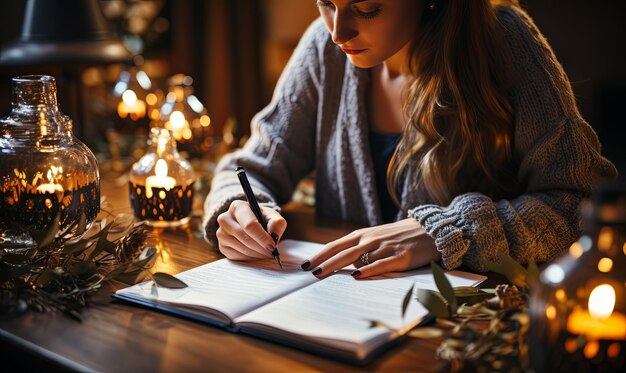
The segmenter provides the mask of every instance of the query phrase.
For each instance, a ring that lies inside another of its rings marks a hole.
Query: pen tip
[[[272,254],[273,254],[273,256],[279,266],[282,271],[283,269],[283,268],[282,264],[280,260],[280,257],[277,250],[275,249]]]

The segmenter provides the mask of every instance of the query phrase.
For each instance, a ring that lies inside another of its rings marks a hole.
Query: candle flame
[[[122,95],[122,99],[125,104],[130,106],[134,106],[136,104],[137,100],[137,96],[134,91],[130,90],[126,90]]]
[[[155,169],[155,173],[157,177],[163,178],[167,176],[168,174],[168,167],[166,161],[163,159],[159,159],[156,164]]]
[[[170,119],[170,121],[172,125],[175,129],[180,129],[184,126],[185,122],[185,117],[183,113],[179,111],[175,111],[171,114]]]
[[[600,319],[607,319],[612,313],[615,305],[616,297],[615,291],[611,285],[607,284],[603,284],[595,287],[592,291],[589,297],[588,305],[589,311],[592,317]]]

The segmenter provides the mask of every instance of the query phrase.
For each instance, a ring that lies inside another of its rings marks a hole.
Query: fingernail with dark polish
[[[276,244],[277,242],[278,244],[279,237],[276,233],[271,233],[270,235]]]
[[[320,275],[322,273],[322,269],[318,267],[318,268],[313,271],[312,274],[316,276]]]
[[[303,270],[307,270],[310,266],[310,261],[306,260],[308,261],[306,261],[300,265]]]
[[[357,278],[361,275],[361,271],[360,270],[356,270],[352,272],[351,275],[352,277]]]

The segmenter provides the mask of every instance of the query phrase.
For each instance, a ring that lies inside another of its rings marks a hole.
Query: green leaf
[[[47,268],[42,271],[42,273],[36,278],[37,279],[33,282],[42,287],[44,287],[53,279],[59,278],[61,273],[55,268],[55,269],[51,268]]]
[[[526,281],[528,286],[528,288],[533,288],[539,281],[539,276],[540,272],[538,267],[534,261],[535,260],[530,260],[528,264],[527,271]]]
[[[82,235],[86,232],[87,228],[87,222],[85,213],[83,212],[80,217],[80,219],[78,223],[78,227],[77,232],[81,235]]]
[[[446,317],[450,316],[449,310],[445,300],[441,294],[435,291],[427,289],[417,289],[417,300],[433,315],[437,317]]]
[[[501,251],[498,251],[498,262],[486,261],[485,264],[489,270],[504,275],[513,284],[521,288],[526,288],[527,286],[526,280],[527,272],[522,266],[507,254]]]
[[[155,259],[156,261],[156,255],[157,251],[156,248],[152,247],[148,247],[144,249],[135,262],[131,262],[134,267],[149,268],[152,264]]]
[[[71,273],[78,275],[93,274],[97,272],[97,267],[95,263],[91,262],[84,261],[80,261],[72,264],[70,269]]]
[[[70,244],[65,243],[63,250],[62,249],[63,254],[68,255],[79,255],[87,249],[89,241],[87,240],[81,239],[77,241]]]
[[[407,334],[409,337],[421,339],[432,339],[441,337],[443,334],[443,330],[433,327],[419,327],[412,330]]]
[[[405,314],[412,296],[414,287],[415,285],[413,284],[406,294],[403,300],[402,305],[402,318],[404,318]]]
[[[85,233],[86,229],[86,217],[84,213],[81,213],[80,217],[77,219],[71,222],[59,235],[59,236],[63,237],[67,235],[75,229],[76,229],[75,234],[71,234],[74,236],[80,237],[81,236]]]
[[[156,285],[161,287],[173,289],[178,289],[185,288],[189,286],[182,281],[175,277],[166,273],[161,272],[153,273],[153,279]]]
[[[485,290],[467,286],[453,288],[456,299],[457,297],[457,302],[461,304],[472,304],[477,303],[489,298],[493,297],[495,290],[492,292],[485,291]]]
[[[59,231],[60,227],[60,221],[61,215],[59,212],[55,217],[52,223],[47,231],[42,231],[30,230],[29,232],[31,236],[37,244],[38,249],[42,249],[51,244]]]
[[[106,247],[110,247],[112,243],[106,239],[108,233],[112,226],[112,222],[101,229],[98,235],[98,240],[96,246],[93,250],[89,256],[88,260],[92,260],[98,256]]]
[[[118,214],[115,218],[111,224],[111,227],[108,233],[112,241],[116,241],[120,239],[128,233],[133,224],[134,220],[134,216],[130,214]]]
[[[457,300],[455,296],[454,291],[449,281],[445,275],[445,271],[438,265],[434,262],[431,262],[431,267],[433,274],[435,282],[439,291],[444,298],[447,302],[449,308],[449,312],[452,313],[456,311],[457,307]]]

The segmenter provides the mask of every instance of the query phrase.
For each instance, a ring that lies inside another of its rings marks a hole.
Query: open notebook
[[[156,295],[149,281],[116,291],[114,298],[136,303],[223,327],[229,331],[250,334],[309,351],[353,362],[365,362],[427,318],[429,312],[413,298],[404,316],[401,311],[403,298],[414,283],[416,288],[436,289],[431,270],[425,269],[383,276],[370,280],[356,280],[350,276],[351,269],[347,268],[321,280],[300,269],[300,264],[324,246],[320,244],[286,239],[278,245],[285,271],[280,271],[273,259],[247,263],[222,259],[175,275],[189,286],[183,289],[158,288]],[[485,280],[484,276],[452,270],[447,276],[453,286],[474,286]],[[379,321],[392,328],[371,327],[371,321]]]

